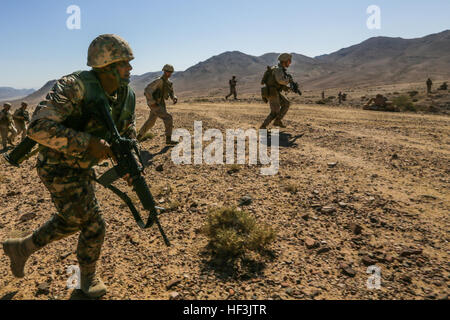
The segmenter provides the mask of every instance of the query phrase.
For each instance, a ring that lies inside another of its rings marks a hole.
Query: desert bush
[[[241,165],[237,164],[231,164],[233,165],[229,165],[228,168],[227,173],[230,174],[235,173],[240,171],[241,167]]]
[[[408,92],[408,93],[410,97],[412,97],[416,96],[419,92],[415,90],[411,91]]]
[[[412,101],[409,96],[403,95],[396,97],[393,100],[393,104],[397,107],[402,111],[411,111],[415,112],[417,111]]]
[[[294,194],[298,192],[298,186],[297,186],[293,184],[287,184],[285,187],[285,189],[286,191]]]
[[[268,246],[276,239],[276,233],[272,228],[256,221],[247,211],[240,211],[235,208],[218,208],[210,212],[206,221],[201,230],[203,234],[207,236],[209,240],[209,247],[213,255],[217,258],[224,260],[236,260],[239,258],[244,258],[250,252],[259,254],[268,250]]]

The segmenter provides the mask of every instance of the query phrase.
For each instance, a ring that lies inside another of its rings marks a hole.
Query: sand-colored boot
[[[96,274],[96,265],[97,264],[93,263],[88,265],[80,265],[81,287],[82,292],[91,298],[98,298],[106,294],[107,289],[105,285],[102,281]]]
[[[20,278],[24,277],[24,270],[25,264],[27,260],[31,254],[39,249],[39,247],[35,245],[32,239],[32,235],[27,236],[29,237],[14,239],[9,239],[3,242],[3,249],[6,255],[10,258],[11,266],[11,270],[14,276]]]

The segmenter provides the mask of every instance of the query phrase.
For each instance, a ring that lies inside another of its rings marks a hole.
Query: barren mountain
[[[0,101],[16,99],[26,96],[34,92],[36,90],[32,89],[17,89],[10,87],[0,87]]]
[[[389,84],[418,82],[430,77],[434,80],[445,81],[450,80],[450,29],[440,33],[429,35],[422,38],[410,39],[379,37],[371,38],[361,43],[338,51],[333,53],[312,58],[299,54],[293,53],[293,62],[288,71],[300,82],[303,89],[318,90],[341,87],[368,86]],[[228,90],[228,80],[234,75],[238,78],[238,93],[257,93],[260,86],[260,80],[267,66],[276,64],[279,53],[269,53],[259,56],[253,56],[237,51],[228,51],[208,59],[180,72],[176,72],[172,78],[177,93],[181,93],[185,96],[223,96]],[[145,86],[162,73],[158,71],[132,76],[131,85],[135,90],[138,96],[142,96]],[[37,100],[42,99],[51,87],[55,81],[50,81],[42,88],[25,99],[30,100]]]

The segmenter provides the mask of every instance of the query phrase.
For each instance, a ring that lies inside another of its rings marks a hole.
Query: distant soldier
[[[0,111],[0,131],[2,142],[3,150],[7,150],[7,142],[9,142],[9,144],[13,145],[12,140],[17,133],[17,131],[14,125],[13,121],[13,117],[10,112],[11,107],[11,103],[4,103],[3,108],[4,109]],[[11,132],[11,136],[8,136],[9,132]]]
[[[432,85],[433,83],[431,79],[429,77],[426,82],[427,88],[427,94],[430,94],[431,92]]]
[[[385,111],[397,111],[397,109],[392,106],[392,102],[390,102],[387,98],[380,94],[377,94],[375,98],[372,98],[365,104],[363,108],[364,110]]]
[[[321,94],[322,100],[325,100],[325,93],[323,90]]]
[[[27,132],[27,124],[30,120],[28,111],[26,111],[28,104],[25,102],[21,102],[21,107],[14,112],[13,117],[15,126],[17,130],[17,135],[21,133],[22,135],[21,139],[23,140],[26,136]]]
[[[260,128],[264,129],[274,120],[275,120],[273,124],[282,128],[286,127],[281,121],[286,114],[290,106],[289,102],[285,96],[280,93],[283,91],[289,91],[290,89],[289,85],[292,80],[292,77],[286,73],[286,69],[292,64],[292,54],[284,53],[278,57],[279,63],[277,66],[269,67],[265,73],[261,82],[265,86],[262,90],[262,94],[264,101],[269,101],[271,112],[264,121]]]
[[[339,92],[338,95],[338,103],[341,104],[342,102],[342,96],[343,98],[342,92]]]
[[[235,76],[233,76],[232,79],[229,80],[230,93],[225,97],[226,101],[231,95],[233,95],[235,100],[237,99],[237,93],[236,89],[237,81]]]
[[[142,140],[147,131],[153,127],[157,119],[160,118],[163,120],[165,126],[166,144],[173,145],[177,143],[177,142],[171,140],[173,125],[173,117],[167,112],[165,100],[171,98],[174,104],[176,104],[178,100],[174,94],[173,85],[169,79],[174,71],[174,66],[167,64],[162,69],[163,73],[161,77],[150,83],[145,89],[144,93],[147,100],[147,104],[150,108],[150,112],[149,117],[140,130],[137,139]]]
[[[444,82],[439,88],[438,90],[448,90],[448,86],[447,82]]]

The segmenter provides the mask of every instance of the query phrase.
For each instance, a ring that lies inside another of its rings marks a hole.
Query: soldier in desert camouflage
[[[427,94],[430,94],[431,92],[432,85],[433,83],[431,79],[429,77],[426,82],[427,90]]]
[[[288,53],[283,53],[278,58],[279,64],[268,69],[264,75],[261,84],[267,86],[262,90],[264,91],[263,98],[269,102],[271,111],[270,113],[264,121],[260,128],[264,129],[274,120],[275,120],[273,124],[282,128],[286,127],[281,121],[284,117],[289,109],[290,103],[285,96],[280,93],[283,91],[289,91],[290,89],[288,85],[292,79],[286,72],[286,69],[291,65],[292,59],[292,55]]]
[[[237,99],[237,91],[236,89],[237,81],[235,76],[233,76],[232,79],[229,80],[230,93],[225,97],[226,100],[231,96],[233,95],[235,100]]]
[[[165,128],[166,144],[173,145],[177,143],[171,140],[173,125],[173,118],[167,111],[165,100],[171,98],[174,104],[176,104],[178,100],[174,94],[173,85],[169,79],[174,71],[174,66],[167,64],[162,69],[163,72],[162,76],[152,82],[145,88],[144,92],[150,111],[149,117],[140,130],[137,139],[142,140],[148,130],[152,129],[158,117],[163,120]]]
[[[112,157],[112,152],[107,141],[111,138],[110,133],[102,120],[98,115],[98,99],[109,101],[112,117],[121,135],[127,138],[135,138],[135,96],[133,90],[128,86],[131,67],[129,62],[134,59],[132,51],[127,42],[118,36],[108,34],[97,37],[91,44],[88,51],[88,64],[93,70],[76,72],[58,80],[44,101],[40,103],[33,115],[28,131],[28,137],[39,143],[41,150],[38,157],[37,166],[38,175],[50,193],[57,212],[47,222],[25,238],[6,240],[3,244],[3,249],[11,261],[11,269],[14,276],[23,278],[25,263],[31,254],[50,243],[80,232],[77,250],[77,258],[79,263],[81,276],[81,290],[90,297],[95,298],[105,294],[106,287],[96,272],[96,263],[99,258],[105,234],[105,224],[94,191],[94,172],[92,167],[102,160]]]
[[[27,131],[27,124],[30,120],[28,111],[26,111],[28,104],[25,102],[21,102],[21,107],[16,110],[13,115],[14,123],[17,130],[17,135],[22,134],[21,140],[22,138],[22,140],[26,137]]]
[[[0,133],[2,141],[3,150],[7,150],[7,144],[9,141],[9,144],[13,145],[12,141],[17,132],[13,122],[13,118],[10,112],[11,107],[11,103],[4,103],[3,108],[4,109],[0,111]],[[11,135],[9,137],[8,135],[11,131]]]

